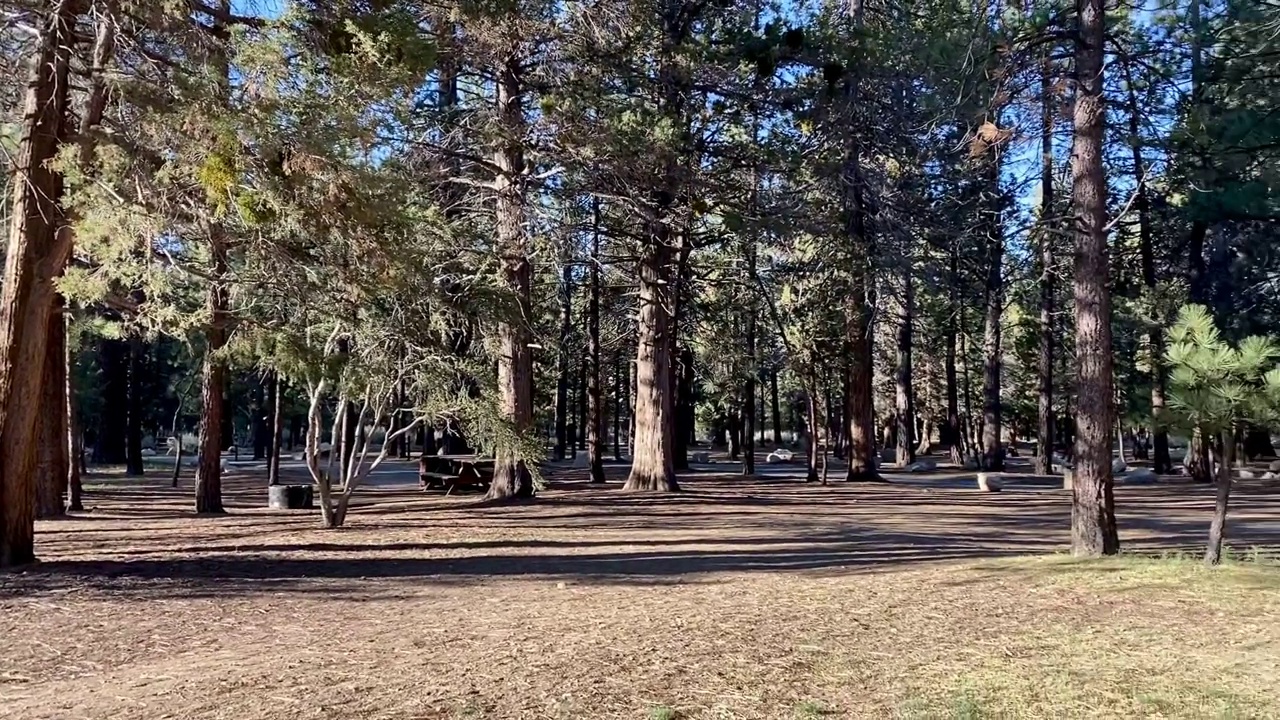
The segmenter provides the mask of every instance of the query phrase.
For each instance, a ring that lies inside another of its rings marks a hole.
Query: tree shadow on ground
[[[248,546],[243,553],[220,547],[186,556],[109,560],[55,560],[41,563],[0,585],[0,596],[60,586],[97,585],[111,591],[146,594],[154,592],[214,596],[246,592],[304,590],[316,583],[339,590],[346,581],[430,579],[432,583],[467,584],[496,579],[559,580],[596,584],[657,584],[686,581],[714,581],[713,575],[738,573],[816,571],[846,572],[977,557],[995,557],[1026,553],[1034,548],[994,550],[986,539],[922,534],[865,530],[846,534],[793,540],[777,538],[723,538],[714,541],[715,549],[688,548],[697,540],[617,542],[608,545],[640,549],[625,551],[582,553],[584,542],[498,541],[487,543],[410,543],[356,546],[303,544]],[[331,557],[332,553],[427,552],[456,549],[548,549],[560,552],[423,557]],[[174,556],[193,549],[176,548]]]
[[[599,584],[661,584],[723,581],[725,577],[745,573],[850,573],[914,567],[925,563],[1050,552],[1064,548],[1071,511],[1068,493],[1035,487],[996,494],[904,484],[816,484],[707,475],[687,483],[687,492],[657,495],[622,493],[616,484],[601,486],[569,479],[531,504],[483,508],[473,500],[423,496],[410,486],[363,488],[350,517],[351,531],[318,531],[316,512],[271,511],[250,505],[266,492],[259,479],[229,477],[226,497],[249,508],[212,521],[191,519],[189,491],[159,483],[138,483],[95,491],[102,510],[90,527],[58,522],[41,526],[44,562],[24,572],[0,576],[0,596],[79,588],[140,596],[219,596],[266,592],[330,593],[350,596],[482,583],[487,581],[552,580]],[[1151,549],[1185,547],[1206,531],[1213,490],[1181,486],[1117,490],[1123,536],[1140,535],[1139,546]],[[1232,542],[1253,544],[1280,543],[1280,497],[1246,490],[1239,496],[1250,514],[1232,520]]]

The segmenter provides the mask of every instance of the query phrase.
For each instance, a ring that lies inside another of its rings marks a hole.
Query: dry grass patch
[[[903,717],[1006,718],[1096,717],[1207,718],[1267,718],[1280,716],[1280,704],[1273,689],[1280,683],[1280,568],[1271,563],[1233,563],[1211,570],[1188,558],[1130,556],[1084,563],[1054,556],[975,564],[966,569],[975,575],[1012,573],[1025,590],[1024,600],[1045,610],[1042,620],[1001,633],[998,642],[969,655],[967,665],[936,663],[901,707]]]
[[[680,719],[1279,717],[1280,577],[1269,563],[1235,563],[1210,572],[1191,559],[1132,556],[1090,564],[1040,554],[1064,545],[1070,504],[1062,493],[1010,490],[995,496],[954,489],[757,482],[702,477],[686,479],[687,494],[643,497],[558,481],[533,505],[480,509],[473,498],[424,497],[408,487],[370,487],[342,532],[318,530],[313,515],[266,511],[259,481],[229,482],[229,518],[191,518],[188,488],[174,493],[160,483],[92,485],[86,515],[39,525],[39,567],[0,577],[0,713],[7,718],[454,720]],[[1212,499],[1207,489],[1142,488],[1118,491],[1127,546],[1159,551],[1199,543]],[[1232,537],[1270,545],[1279,500],[1256,495],[1235,519]]]

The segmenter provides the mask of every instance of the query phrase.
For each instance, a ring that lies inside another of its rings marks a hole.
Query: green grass
[[[648,720],[678,720],[681,714],[675,709],[667,706],[659,705],[650,708],[647,715]]]
[[[819,702],[811,700],[806,700],[798,703],[795,708],[795,716],[797,720],[818,720],[836,715],[835,713],[823,704]]]

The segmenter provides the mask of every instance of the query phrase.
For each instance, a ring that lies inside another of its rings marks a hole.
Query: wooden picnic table
[[[419,461],[420,490],[446,488],[446,496],[458,487],[469,486],[487,487],[493,477],[495,462],[492,458],[483,458],[467,455],[422,455]]]

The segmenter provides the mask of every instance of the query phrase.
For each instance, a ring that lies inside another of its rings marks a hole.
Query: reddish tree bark
[[[228,268],[228,247],[221,228],[216,225],[210,229],[209,241],[212,263],[209,285],[206,291],[206,307],[211,319],[205,330],[206,345],[201,374],[201,406],[195,491],[195,509],[198,514],[219,514],[224,512],[221,490],[221,453],[225,442],[232,439],[223,437],[224,394],[227,382],[227,367],[220,353],[228,339],[229,294],[225,279]]]
[[[67,488],[71,464],[68,440],[67,413],[58,411],[67,407],[66,338],[62,298],[55,296],[54,308],[49,317],[46,353],[48,360],[45,365],[40,404],[44,410],[40,413],[37,454],[37,518],[49,518],[63,515],[65,510],[63,498]]]
[[[36,440],[48,336],[48,324],[55,294],[53,280],[64,268],[71,246],[70,232],[64,230],[60,202],[64,179],[50,166],[64,136],[67,113],[69,56],[80,4],[71,0],[39,3],[33,17],[42,33],[29,61],[19,142],[11,161],[13,170],[9,233],[0,301],[0,567],[25,564],[34,561],[34,533]]]
[[[657,222],[639,266],[639,305],[637,337],[636,376],[632,467],[624,489],[650,491],[674,491],[679,489],[675,474],[674,459],[674,412],[671,365],[670,322],[674,309],[672,266],[673,254],[667,226]]]
[[[533,423],[533,364],[527,323],[531,313],[532,264],[529,260],[526,233],[525,161],[522,144],[525,123],[521,99],[522,87],[520,58],[513,48],[497,69],[496,98],[499,121],[506,133],[494,155],[494,163],[500,168],[495,178],[496,200],[495,208],[498,244],[502,259],[503,281],[515,304],[511,314],[499,323],[497,334],[499,343],[498,380],[502,412],[519,438],[524,439]],[[498,448],[494,477],[486,497],[490,500],[525,499],[533,497],[534,491],[531,473],[521,454],[514,448]]]

